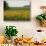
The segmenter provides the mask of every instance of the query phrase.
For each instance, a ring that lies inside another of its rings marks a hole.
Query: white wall
[[[35,18],[36,16],[37,15],[41,13],[40,8],[40,6],[45,5],[46,5],[46,0],[31,0],[31,21],[26,22],[28,21],[25,22],[21,21],[23,22],[17,21],[19,22],[15,21],[10,21],[12,22],[8,21],[3,21],[3,15],[4,17],[3,12],[3,0],[0,0],[0,33],[2,34],[3,33],[4,35],[4,30],[6,25],[13,25],[17,27],[18,31],[19,31],[18,36],[21,36],[23,34],[25,36],[31,36],[31,34],[36,34],[36,29],[42,29],[46,31],[46,28],[44,28],[40,27]],[[41,36],[40,35],[40,37],[41,37]]]

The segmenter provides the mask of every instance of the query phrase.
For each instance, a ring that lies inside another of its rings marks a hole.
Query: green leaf
[[[45,21],[46,19],[46,14],[45,16]]]
[[[39,15],[35,18],[40,21],[44,20],[44,18],[40,15]]]
[[[15,36],[17,35],[18,31],[17,32],[16,27],[14,26],[6,26],[7,28],[6,29],[6,33],[5,31],[6,36],[10,37]],[[13,28],[14,27],[15,27],[15,29]]]

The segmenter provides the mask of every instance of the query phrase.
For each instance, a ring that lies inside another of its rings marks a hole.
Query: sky
[[[10,7],[21,7],[25,5],[30,5],[30,4],[29,0],[4,0],[8,2],[6,3],[8,3]]]

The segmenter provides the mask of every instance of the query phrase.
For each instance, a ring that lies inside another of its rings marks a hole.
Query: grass
[[[9,21],[14,20],[12,21],[16,20],[19,21],[17,20],[23,21],[27,21],[25,20],[29,21],[30,19],[30,9],[29,8],[27,9],[23,8],[25,9],[17,9],[19,10],[15,9],[10,9],[4,10],[4,20],[9,20],[7,21],[11,20]]]

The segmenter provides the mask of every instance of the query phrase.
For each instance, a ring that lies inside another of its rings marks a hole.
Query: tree
[[[8,4],[5,0],[4,3],[4,10],[8,9]]]

